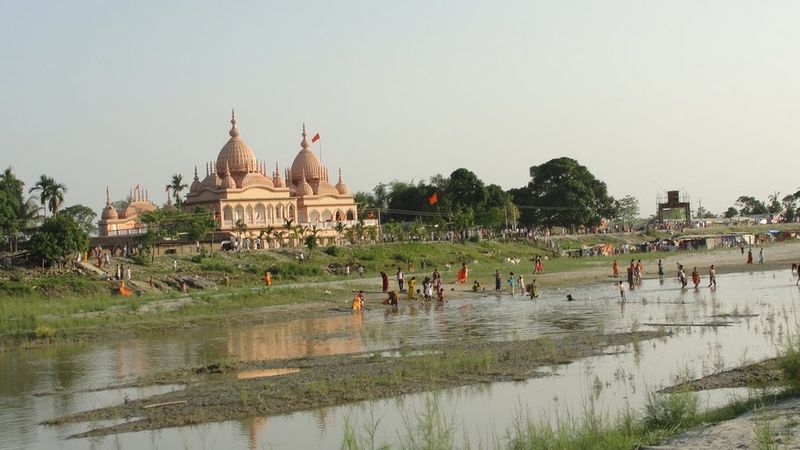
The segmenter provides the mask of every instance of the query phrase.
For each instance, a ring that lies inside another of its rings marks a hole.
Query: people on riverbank
[[[759,264],[762,265],[764,264],[764,250],[762,246],[759,251]]]
[[[747,254],[746,260],[746,264],[753,264],[753,260],[752,249],[748,249]]]
[[[619,264],[617,260],[615,259],[613,260],[612,269],[612,274],[614,278],[618,278],[619,276]]]
[[[496,270],[494,275],[495,279],[495,290],[498,294],[502,289],[502,285],[501,287],[502,282],[502,278],[501,274],[499,270]]]
[[[634,260],[631,260],[630,264],[627,269],[627,281],[629,285],[629,289],[634,291],[635,287],[635,278],[634,273],[635,267]]]
[[[263,279],[264,280],[265,288],[268,289],[270,288],[272,280],[271,272],[269,271],[265,271]]]

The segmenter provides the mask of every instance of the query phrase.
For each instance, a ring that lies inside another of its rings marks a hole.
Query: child
[[[508,283],[510,287],[511,296],[514,296],[515,292],[515,277],[513,272],[510,272],[510,275],[508,279]]]
[[[623,281],[619,281],[618,283],[618,287],[621,299],[624,303],[626,301],[625,286],[624,282]]]

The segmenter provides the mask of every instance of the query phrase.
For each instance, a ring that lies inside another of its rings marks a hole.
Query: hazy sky
[[[261,160],[287,168],[299,149],[301,122],[322,135],[324,161],[333,177],[340,166],[352,191],[372,189],[378,182],[418,180],[466,166],[485,181],[507,189],[528,183],[529,167],[563,155],[575,158],[606,183],[612,196],[637,195],[644,215],[652,214],[660,191],[680,188],[713,212],[722,212],[744,193],[764,200],[772,192],[790,193],[800,188],[800,1],[517,1],[495,2],[445,1],[191,2],[169,1],[0,1],[0,144],[3,168],[10,164],[29,187],[42,172],[69,186],[65,204],[83,203],[100,211],[108,184],[114,200],[122,199],[139,182],[158,204],[165,202],[164,186],[175,172],[191,181],[193,168],[214,160],[227,139],[231,106],[236,108],[242,136]]]

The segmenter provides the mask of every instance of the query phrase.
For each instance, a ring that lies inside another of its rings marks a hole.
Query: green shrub
[[[198,266],[201,270],[208,271],[214,271],[219,272],[232,273],[235,271],[235,267],[229,262],[218,258],[202,258]]]
[[[322,251],[326,254],[333,257],[337,257],[339,255],[341,251],[340,251],[339,247],[335,246],[336,245],[332,245],[327,247]]]
[[[51,339],[55,337],[56,331],[54,328],[46,324],[38,324],[34,330],[34,334],[35,338],[40,339]]]
[[[668,394],[660,394],[656,392],[650,392],[644,407],[644,420],[647,425],[653,428],[661,428],[665,429],[685,427],[693,423],[697,415],[699,403],[699,398],[695,392],[687,391],[681,391]]]

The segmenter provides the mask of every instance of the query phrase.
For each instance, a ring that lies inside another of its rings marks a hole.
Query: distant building
[[[244,236],[258,236],[264,229],[285,230],[287,225],[314,228],[321,243],[333,243],[338,236],[335,225],[353,226],[358,220],[358,209],[352,194],[343,180],[340,168],[336,185],[330,183],[328,170],[311,150],[304,124],[301,133],[300,149],[291,166],[282,176],[277,161],[273,171],[268,174],[266,162],[258,160],[253,151],[241,137],[236,118],[232,112],[229,139],[219,152],[215,162],[206,163],[204,179],[200,180],[196,166],[193,180],[183,205],[186,209],[201,206],[213,211],[218,231],[238,235],[244,230]],[[99,224],[101,236],[137,234],[146,229],[137,218],[139,213],[157,208],[145,198],[140,198],[133,191],[131,202],[123,211],[116,211],[108,199]],[[378,225],[376,220],[366,220],[364,225]]]

